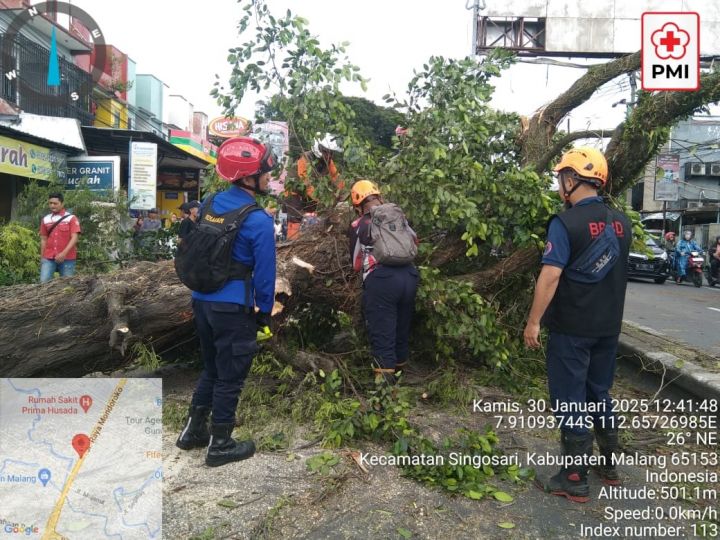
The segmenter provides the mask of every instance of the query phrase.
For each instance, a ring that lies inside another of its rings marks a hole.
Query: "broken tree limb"
[[[588,130],[578,131],[567,133],[557,140],[534,165],[535,170],[541,175],[549,165],[553,158],[559,155],[562,150],[573,141],[586,138],[608,138],[613,136],[620,127],[612,129]]]
[[[689,116],[697,109],[705,104],[720,101],[720,71],[716,71],[703,74],[700,79],[700,89],[693,92],[658,92],[652,95],[644,95],[632,112],[627,121],[619,126],[607,147],[606,154],[610,170],[611,194],[619,195],[632,185],[669,136],[669,128],[676,123],[679,118]]]
[[[600,86],[625,73],[633,72],[640,68],[640,51],[632,54],[618,58],[610,62],[593,66],[571,86],[568,90],[540,109],[529,119],[528,126],[521,134],[520,139],[524,164],[532,166],[543,158],[548,162],[552,159],[545,156],[553,143],[553,137],[562,118],[589,99]]]

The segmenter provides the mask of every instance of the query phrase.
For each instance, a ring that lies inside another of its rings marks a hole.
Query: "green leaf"
[[[501,522],[497,524],[498,526],[499,527],[505,529],[511,529],[515,528],[515,524],[511,522]]]
[[[512,496],[504,492],[500,491],[497,491],[493,493],[493,495],[498,501],[502,502],[506,502],[508,503],[513,501],[514,500]]]
[[[233,509],[238,507],[240,505],[239,504],[231,500],[225,499],[223,499],[219,501],[218,500],[217,504],[222,507]]]
[[[472,499],[475,500],[479,500],[483,498],[483,494],[479,492],[471,490],[467,492],[467,496]]]
[[[401,528],[397,528],[397,533],[401,536],[406,539],[406,540],[411,538],[412,536],[412,532],[406,529],[399,527]]]

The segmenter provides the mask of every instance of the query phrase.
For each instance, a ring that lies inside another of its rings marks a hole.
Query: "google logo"
[[[10,534],[20,534],[28,536],[32,534],[38,534],[39,530],[37,526],[29,526],[27,527],[23,524],[20,525],[16,524],[6,524],[4,527],[4,532]]]

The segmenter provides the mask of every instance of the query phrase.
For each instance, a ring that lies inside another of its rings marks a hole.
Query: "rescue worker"
[[[577,148],[566,152],[554,170],[558,175],[559,193],[568,209],[550,218],[541,269],[524,333],[525,345],[531,348],[540,348],[539,336],[541,320],[549,330],[546,358],[550,400],[561,428],[562,455],[575,461],[548,480],[537,484],[547,492],[565,497],[576,502],[589,501],[588,472],[588,458],[593,454],[593,435],[584,419],[591,415],[598,447],[604,462],[595,470],[606,484],[615,485],[621,483],[611,458],[618,447],[618,432],[609,392],[613,384],[617,348],[624,306],[628,254],[631,242],[631,223],[625,215],[606,206],[597,191],[607,183],[608,167],[604,155],[594,148]],[[607,225],[613,227],[619,253],[613,264],[606,267],[607,274],[595,283],[580,281],[571,273],[588,247],[600,236]]]
[[[315,212],[317,206],[317,202],[314,197],[316,179],[328,175],[338,192],[344,188],[344,183],[339,180],[339,173],[333,158],[336,154],[340,154],[344,151],[333,135],[326,133],[324,137],[315,139],[311,150],[302,154],[298,159],[296,165],[296,177],[298,181],[304,183],[305,191],[301,194],[288,189],[284,193],[284,205],[283,210],[287,215],[287,239],[295,239],[299,234],[304,214]]]
[[[687,272],[687,264],[692,251],[702,252],[701,247],[694,241],[692,230],[686,230],[676,249],[675,263],[677,272],[676,284],[680,284],[685,277]]]
[[[246,291],[246,279],[231,279],[220,289],[211,293],[192,292],[193,311],[204,367],[193,395],[186,425],[175,444],[184,450],[207,445],[206,465],[217,466],[251,457],[255,451],[254,441],[235,441],[231,436],[235,426],[235,413],[240,393],[258,348],[256,340],[258,329],[269,328],[274,298],[276,259],[273,219],[266,211],[255,211],[248,214],[235,239],[232,252],[232,259],[252,268],[251,290]],[[216,169],[220,177],[231,184],[229,189],[214,196],[211,209],[214,214],[221,214],[235,210],[255,202],[256,195],[267,193],[271,171],[278,162],[269,147],[250,137],[237,137],[225,141],[218,151]],[[212,410],[212,429],[208,432],[207,419]],[[200,216],[207,210],[201,207]]]
[[[380,191],[376,184],[367,180],[359,180],[351,187],[351,201],[359,217],[351,224],[349,232],[351,262],[355,271],[362,272],[363,286],[362,304],[375,364],[374,371],[393,381],[395,372],[405,367],[409,358],[409,337],[419,277],[416,267],[412,264],[401,266],[390,266],[377,264],[372,252],[372,239],[370,235],[371,218],[370,209],[383,203]],[[418,239],[412,231],[416,245]]]

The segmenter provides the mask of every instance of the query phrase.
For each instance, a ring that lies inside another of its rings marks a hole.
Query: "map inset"
[[[108,539],[123,540],[161,538],[162,508],[162,379],[103,379],[99,378],[65,379],[0,379],[0,523],[1,536],[58,540]]]

